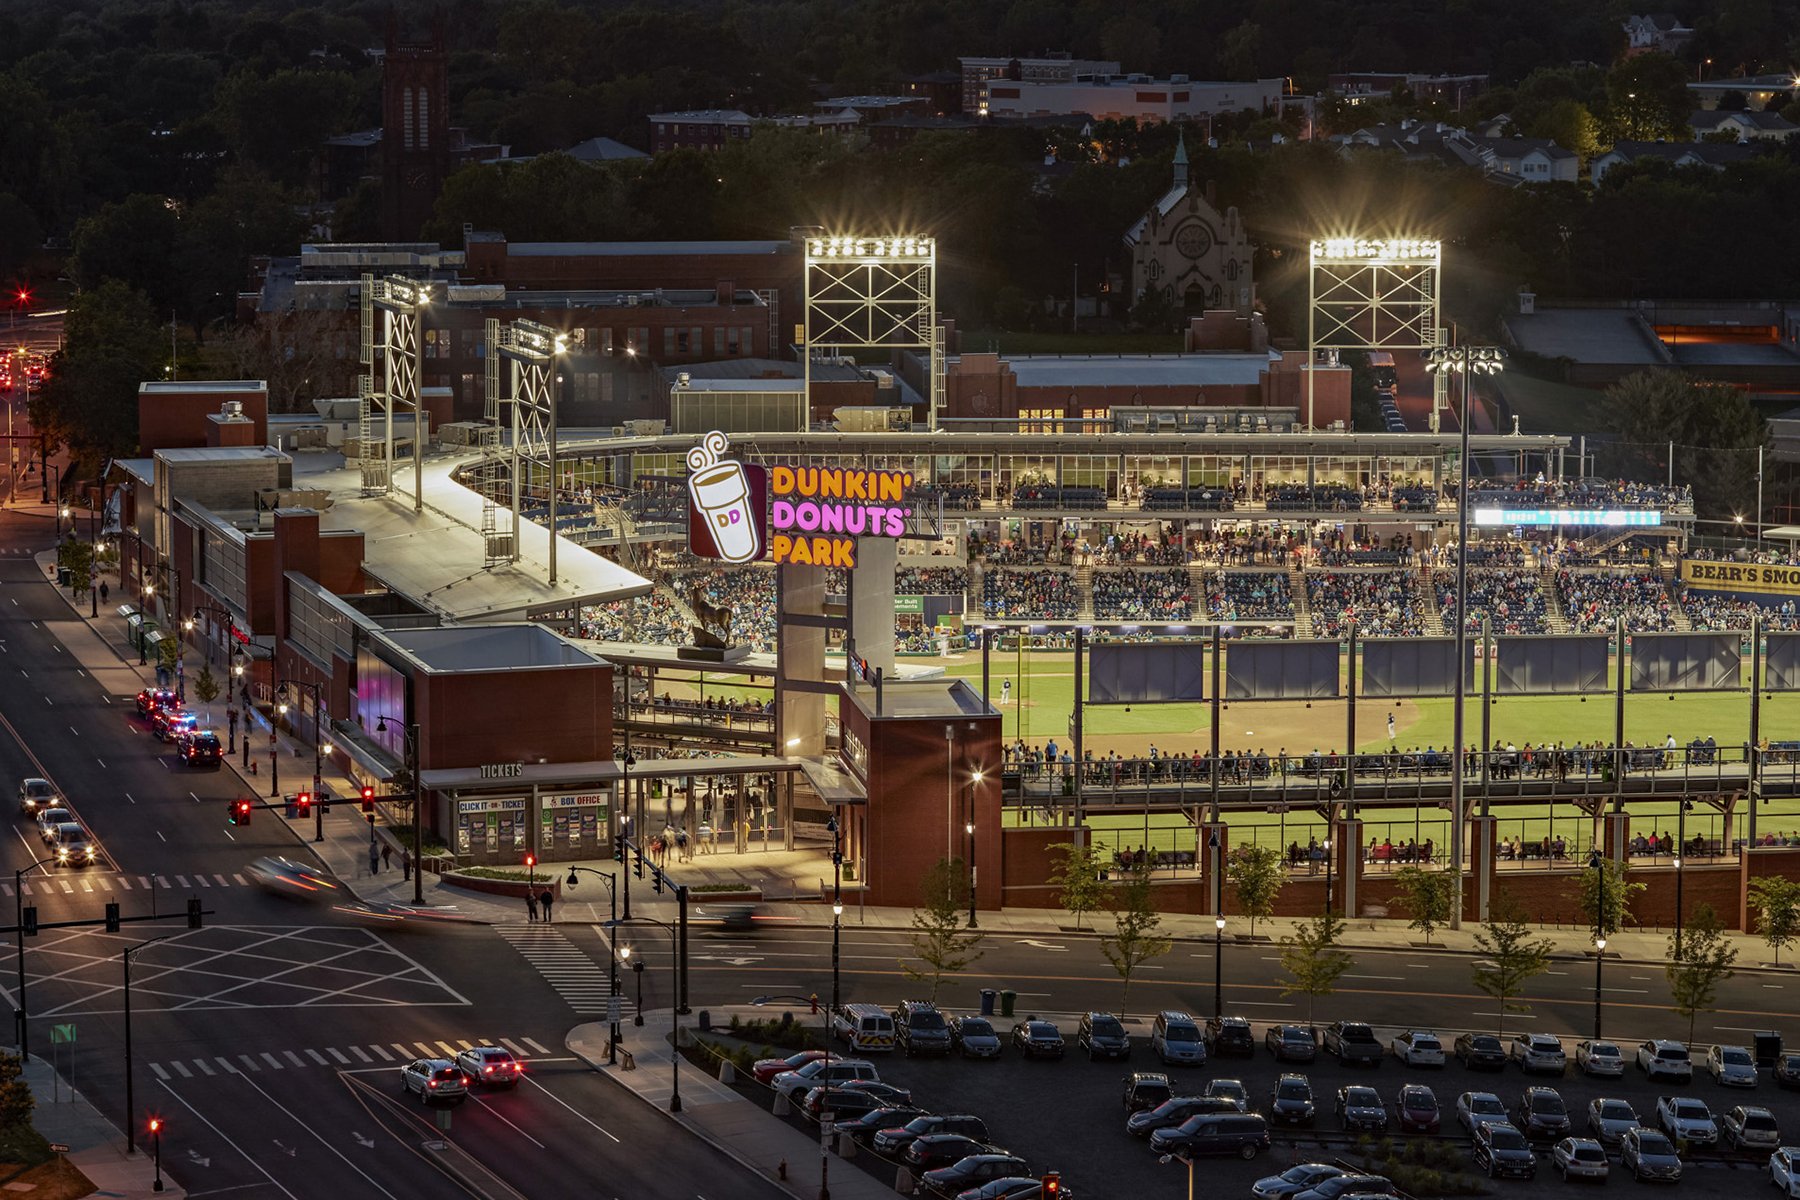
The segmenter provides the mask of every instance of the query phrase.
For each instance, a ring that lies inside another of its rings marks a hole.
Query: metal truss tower
[[[414,512],[422,511],[422,460],[425,431],[422,407],[422,317],[430,302],[431,283],[394,276],[379,280],[364,273],[361,292],[361,361],[370,371],[359,380],[359,461],[363,496],[389,495],[394,491],[393,472],[396,414],[410,413],[414,488]],[[383,423],[381,457],[373,454],[372,426],[378,409]]]
[[[830,357],[834,352],[863,349],[916,350],[927,355],[928,427],[937,429],[944,401],[943,343],[937,321],[935,239],[928,237],[819,236],[807,239],[804,278],[803,358],[809,407],[811,402],[810,383],[815,357]]]
[[[1315,240],[1310,243],[1308,325],[1307,426],[1314,427],[1315,370],[1320,350],[1361,349],[1429,349],[1441,344],[1440,306],[1442,250],[1440,241],[1412,238],[1373,239],[1346,237]]]
[[[556,357],[567,349],[563,334],[552,328],[530,320],[520,319],[492,329],[497,353],[510,363],[510,384],[504,399],[511,407],[511,502],[514,531],[510,541],[510,559],[515,562],[519,559],[519,532],[528,471],[535,468],[543,479],[548,501],[547,515],[549,584],[557,583],[557,394]]]

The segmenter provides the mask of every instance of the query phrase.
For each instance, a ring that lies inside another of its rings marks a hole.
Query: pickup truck
[[[1336,1021],[1326,1028],[1323,1039],[1324,1048],[1335,1055],[1342,1064],[1363,1063],[1379,1067],[1386,1049],[1366,1023],[1348,1021]]]
[[[1704,1101],[1688,1097],[1662,1096],[1657,1101],[1655,1112],[1655,1125],[1679,1146],[1684,1143],[1690,1146],[1714,1146],[1718,1139],[1718,1130],[1713,1117]]]

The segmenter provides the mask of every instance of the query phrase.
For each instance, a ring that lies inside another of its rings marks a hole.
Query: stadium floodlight
[[[931,258],[935,252],[935,239],[927,236],[907,235],[867,236],[855,235],[810,238],[807,244],[808,254],[814,258],[883,259],[901,258],[914,259]]]
[[[1442,255],[1442,244],[1440,240],[1408,237],[1383,238],[1339,237],[1314,240],[1310,243],[1310,254],[1314,260],[1337,261],[1360,261],[1374,263],[1440,263]]]
[[[1506,352],[1501,347],[1464,345],[1431,348],[1422,352],[1426,370],[1431,373],[1496,374],[1505,369]]]

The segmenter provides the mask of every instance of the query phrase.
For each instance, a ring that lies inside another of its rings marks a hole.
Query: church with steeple
[[[1124,236],[1131,301],[1134,305],[1151,289],[1159,290],[1176,309],[1194,316],[1206,311],[1228,310],[1247,317],[1254,306],[1251,250],[1237,208],[1227,208],[1222,215],[1213,205],[1211,184],[1202,189],[1192,183],[1184,138],[1174,154],[1172,186]]]

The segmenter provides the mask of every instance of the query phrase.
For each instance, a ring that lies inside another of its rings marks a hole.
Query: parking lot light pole
[[[1214,1012],[1215,1019],[1222,1016],[1222,937],[1226,924],[1226,918],[1219,914],[1215,919],[1215,967]]]

